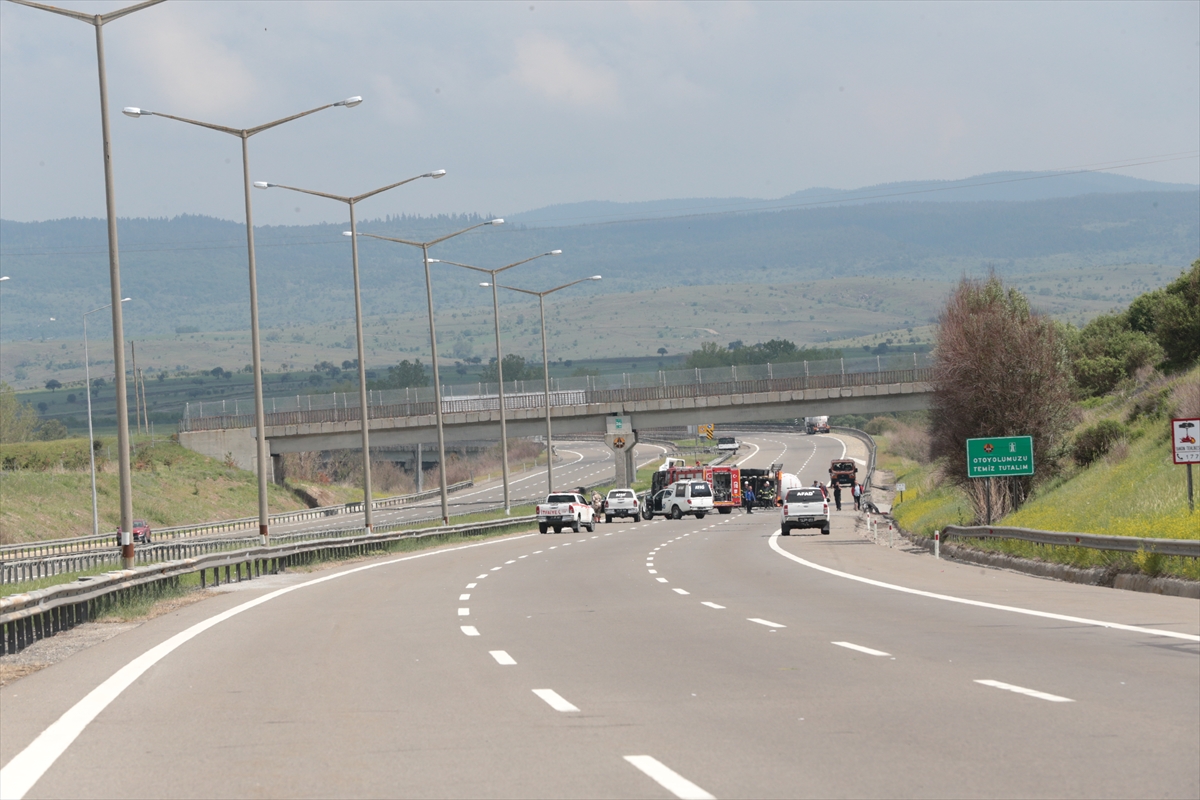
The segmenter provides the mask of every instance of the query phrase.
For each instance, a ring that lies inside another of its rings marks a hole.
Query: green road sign
[[[967,439],[967,455],[968,477],[977,478],[1034,475],[1034,465],[1032,438],[1028,436],[1004,437]]]

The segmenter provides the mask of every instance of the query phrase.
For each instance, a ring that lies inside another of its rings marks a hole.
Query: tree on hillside
[[[513,381],[543,379],[543,371],[540,364],[536,365],[527,363],[524,357],[514,354],[508,354],[503,357],[503,373],[506,384]],[[498,371],[494,357],[489,364],[483,368],[480,375],[481,380],[485,382],[497,382]]]
[[[38,423],[38,415],[34,408],[28,404],[19,401],[13,388],[6,383],[0,382],[0,442],[6,443],[27,441],[31,439]]]
[[[944,461],[948,478],[966,488],[980,520],[986,506],[985,481],[967,479],[966,440],[970,438],[1031,435],[1039,478],[1049,474],[1070,424],[1071,390],[1065,346],[1052,319],[1032,311],[1025,297],[1015,289],[1007,289],[994,273],[985,281],[964,278],[951,295],[941,316],[934,357],[934,392],[931,411],[931,455]],[[991,505],[995,518],[1018,508],[1028,496],[1033,484],[1033,477],[993,478]]]
[[[373,389],[396,389],[422,387],[429,386],[429,379],[424,366],[419,359],[412,362],[405,360],[399,364],[388,368],[387,376],[380,380],[368,382],[368,388]]]
[[[1184,369],[1200,360],[1200,258],[1192,263],[1190,270],[1164,288],[1141,295],[1132,302],[1126,314],[1131,330],[1152,335],[1161,347],[1165,356],[1164,367],[1175,370]]]
[[[53,392],[55,392],[58,388],[62,388],[62,383],[55,379],[51,379],[45,382],[45,388]]]
[[[1093,319],[1079,331],[1070,336],[1069,348],[1072,370],[1076,383],[1084,396],[1100,396],[1113,390],[1121,380],[1132,377],[1142,367],[1155,364],[1163,357],[1163,350],[1153,336],[1131,328],[1128,314],[1104,314]]]

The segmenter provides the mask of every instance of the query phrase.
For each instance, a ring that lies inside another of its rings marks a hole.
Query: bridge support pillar
[[[278,485],[283,485],[286,479],[283,454],[271,454],[271,477],[274,483]]]
[[[605,442],[614,451],[615,467],[615,487],[620,488],[630,488],[636,477],[636,464],[634,453],[637,437],[636,431],[630,431],[626,433],[606,435]]]

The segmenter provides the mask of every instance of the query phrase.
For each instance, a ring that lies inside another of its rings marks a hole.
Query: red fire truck
[[[653,497],[662,489],[676,481],[698,479],[706,481],[712,486],[713,492],[714,508],[721,514],[728,514],[736,507],[740,507],[742,502],[742,481],[739,468],[735,466],[674,466],[656,471],[653,475],[649,497]]]

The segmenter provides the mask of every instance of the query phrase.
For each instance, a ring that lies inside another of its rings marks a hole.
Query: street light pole
[[[94,441],[91,394],[92,388],[90,380],[90,361],[88,353],[87,318],[89,314],[109,308],[109,304],[87,311],[82,315],[85,352],[85,389],[87,400],[87,404],[89,439],[89,452],[91,472],[91,490],[93,525],[93,536],[99,536],[98,506],[95,463],[95,445]],[[125,302],[132,298],[124,298],[120,302]]]
[[[504,386],[497,290],[495,284],[496,274],[545,256],[560,255],[563,251],[559,249],[528,258],[496,269],[488,269],[460,263],[426,258],[426,263],[443,263],[489,274],[492,282],[497,368],[502,454],[502,475],[505,515],[511,512],[509,464],[508,460],[505,401],[504,396]]]
[[[545,410],[547,465],[548,493],[554,493],[553,473],[552,425],[551,420],[550,385],[546,329],[544,309],[544,297],[550,294],[586,281],[597,281],[603,279],[599,274],[565,284],[540,292],[504,285],[484,283],[479,284],[484,287],[492,286],[493,290],[497,287],[539,297],[539,303],[543,356],[543,364],[545,368],[544,382],[545,392],[544,398]]]
[[[132,536],[132,491],[130,446],[123,330],[117,226],[108,106],[107,82],[102,30],[104,24],[137,11],[159,3],[164,0],[149,0],[104,14],[89,14],[26,0],[9,0],[15,3],[70,17],[95,26],[102,132],[102,145],[104,166],[114,357],[114,381],[116,385],[116,409],[117,413],[122,562],[126,570],[135,566]]]
[[[362,97],[355,96],[339,102],[332,103],[248,129],[237,129],[134,107],[125,107],[122,112],[129,117],[158,116],[237,136],[241,140],[247,241],[253,378],[254,384],[259,524],[261,544],[269,544],[269,517],[267,483],[267,466],[270,457],[266,440],[256,267],[250,174],[248,158],[248,138],[260,132],[332,107],[353,108],[362,102]]]
[[[364,341],[362,319],[355,209],[357,202],[421,178],[439,178],[445,175],[445,170],[435,170],[355,196],[342,196],[267,182],[254,182],[254,187],[263,189],[279,188],[343,202],[348,205],[351,225],[352,259],[359,383],[359,397],[364,478],[364,526],[369,532],[373,527],[373,498],[371,476],[369,434],[369,410],[366,381]]]
[[[432,365],[435,399],[435,414],[438,445],[441,506],[443,523],[448,525],[448,488],[445,464],[445,448],[441,388],[438,363],[431,279],[429,267],[428,248],[434,245],[482,226],[503,224],[503,218],[496,218],[426,242],[418,242],[372,234],[358,234],[354,231],[345,233],[356,239],[362,236],[418,247],[422,249],[422,259],[425,273],[430,331]]]

